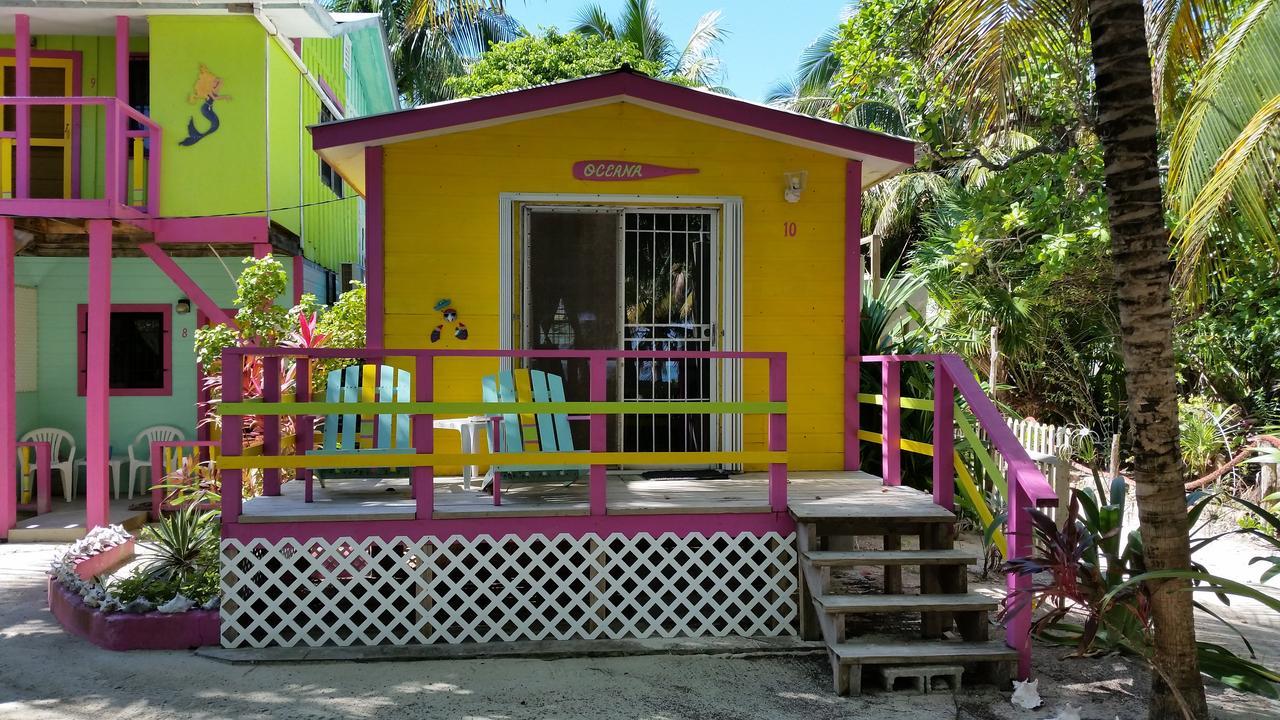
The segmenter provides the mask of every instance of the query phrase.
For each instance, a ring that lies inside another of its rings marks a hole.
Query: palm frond
[[[931,15],[926,30],[931,40],[927,57],[929,64],[952,78],[956,85],[970,90],[965,112],[981,128],[1002,128],[1014,122],[1023,110],[1024,99],[1037,97],[1032,88],[1046,69],[1034,59],[1048,56],[1063,69],[1070,67],[1075,48],[1084,38],[1085,0],[940,0]]]
[[[627,40],[636,46],[645,59],[662,63],[665,67],[674,67],[676,59],[670,38],[663,31],[660,18],[656,9],[649,0],[626,0],[620,22],[615,27],[616,39]]]
[[[598,36],[607,40],[615,39],[615,30],[603,6],[598,3],[592,3],[580,9],[575,19],[576,24],[575,31],[582,34]]]
[[[1208,239],[1219,219],[1232,208],[1237,212],[1236,219],[1263,245],[1273,258],[1280,257],[1280,246],[1272,219],[1272,210],[1268,199],[1276,196],[1278,175],[1275,162],[1280,150],[1280,94],[1262,106],[1248,122],[1233,143],[1227,148],[1214,166],[1212,174],[1195,198],[1180,227],[1178,246],[1179,254],[1175,274],[1176,282],[1193,290],[1192,299],[1201,299],[1214,263],[1207,255]]]
[[[1153,83],[1157,97],[1157,110],[1164,110],[1175,95],[1180,72],[1185,68],[1199,66],[1209,56],[1214,41],[1228,28],[1232,13],[1232,4],[1226,0],[1146,0],[1147,34],[1153,66]]]
[[[721,14],[719,10],[704,13],[699,19],[678,58],[673,69],[673,74],[700,85],[713,85],[720,77],[720,64],[718,56],[714,52],[717,46],[721,44],[728,33],[720,24]]]
[[[830,88],[824,85],[813,87],[802,84],[799,77],[794,76],[776,82],[766,90],[765,101],[769,105],[794,112],[817,117],[830,117],[830,112],[834,103],[834,99],[830,92]]]
[[[1170,167],[1167,190],[1170,205],[1179,220],[1175,236],[1175,248],[1178,259],[1176,278],[1194,297],[1203,297],[1212,262],[1208,250],[1211,233],[1224,221],[1235,223],[1274,251],[1277,237],[1266,204],[1276,193],[1274,170],[1276,146],[1275,106],[1280,93],[1280,64],[1275,61],[1276,48],[1280,46],[1280,0],[1258,0],[1233,26],[1206,61],[1170,141]],[[1254,248],[1240,247],[1246,253]]]
[[[829,85],[840,68],[839,60],[834,51],[835,46],[840,34],[840,26],[836,25],[827,29],[810,43],[802,52],[798,63],[797,72],[798,80],[802,85],[824,87]]]

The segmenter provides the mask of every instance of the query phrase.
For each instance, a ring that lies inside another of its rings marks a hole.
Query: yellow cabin
[[[858,251],[861,190],[913,164],[913,144],[903,140],[655,80],[625,70],[596,77],[314,128],[315,148],[367,198],[370,231],[366,241],[370,347],[616,350],[787,351],[788,459],[792,470],[831,470],[848,468],[844,392],[846,359],[856,355],[858,291]],[[679,399],[708,402],[766,400],[764,364],[690,359],[622,362],[609,366],[609,400]],[[620,416],[607,429],[610,450],[646,452],[765,449],[765,416],[686,415]],[[493,363],[438,362],[434,398],[439,401],[472,401],[483,377],[498,366]],[[528,360],[529,367],[559,367],[570,400],[588,400],[585,362]],[[458,433],[439,431],[436,450],[458,449]],[[447,322],[436,302],[456,310],[456,322]]]

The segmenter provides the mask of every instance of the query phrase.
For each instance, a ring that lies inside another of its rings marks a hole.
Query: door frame
[[[67,152],[64,160],[63,199],[79,199],[81,195],[81,184],[82,169],[80,161],[81,147],[82,106],[76,105],[65,108],[69,115],[69,138],[67,138]],[[70,97],[80,97],[82,93],[82,52],[74,50],[43,50],[31,49],[31,67],[62,67],[68,70],[67,86]],[[0,49],[0,73],[5,67],[12,66],[16,68],[16,52],[12,49]],[[0,85],[0,95],[4,88]]]
[[[499,201],[499,349],[514,349],[516,323],[525,321],[515,317],[514,304],[518,293],[523,297],[523,278],[520,288],[515,287],[517,250],[523,248],[525,232],[520,222],[525,205],[608,208],[623,211],[646,206],[665,209],[700,208],[719,211],[719,287],[716,299],[719,349],[730,352],[742,350],[743,325],[742,287],[743,253],[743,200],[739,196],[657,195],[543,193],[500,193]],[[717,372],[720,397],[724,402],[741,402],[743,394],[740,363],[722,362]],[[742,417],[736,414],[719,418],[719,446],[722,451],[739,451],[743,445]],[[501,360],[502,370],[511,370],[514,366],[510,358]]]

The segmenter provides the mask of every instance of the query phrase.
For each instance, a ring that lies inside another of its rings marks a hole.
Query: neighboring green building
[[[312,150],[308,126],[325,121],[391,111],[399,108],[381,23],[376,15],[332,14],[314,0],[190,3],[86,1],[46,8],[27,2],[0,2],[0,105],[6,105],[0,142],[0,214],[13,218],[13,250],[0,259],[0,273],[14,278],[13,307],[13,400],[0,384],[0,435],[19,436],[33,428],[53,426],[72,433],[81,459],[104,431],[113,455],[121,455],[141,428],[171,424],[195,439],[198,380],[191,346],[197,322],[230,306],[242,257],[271,252],[289,268],[293,298],[306,291],[328,302],[363,272],[363,202]],[[109,356],[109,427],[95,428],[90,376],[104,352]],[[93,314],[86,309],[107,296],[112,306],[110,343],[89,345]],[[105,256],[110,283],[93,283],[91,267]],[[94,254],[94,235],[108,230],[113,251]]]

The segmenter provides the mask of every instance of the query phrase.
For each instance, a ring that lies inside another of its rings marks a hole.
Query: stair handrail
[[[971,413],[995,449],[1006,461],[1008,486],[1006,531],[1007,559],[1021,559],[1031,555],[1033,543],[1030,509],[1040,507],[1055,507],[1058,503],[1057,493],[1006,423],[1002,414],[982,389],[965,363],[959,356],[948,354],[938,356],[934,371],[951,383],[967,404]],[[1007,602],[1012,611],[1006,614],[1006,644],[1019,652],[1018,678],[1029,678],[1031,670],[1031,637],[1032,608],[1030,603],[1021,603],[1011,599],[1030,590],[1031,576],[1006,573]]]

